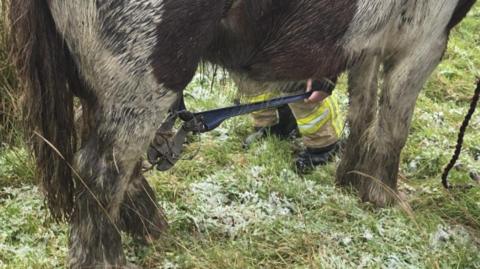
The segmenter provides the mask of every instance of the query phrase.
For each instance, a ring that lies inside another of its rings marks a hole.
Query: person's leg
[[[308,104],[304,102],[298,102],[290,105],[296,118],[299,129],[306,149],[300,153],[296,160],[297,169],[301,172],[306,172],[316,166],[326,164],[331,158],[338,148],[338,142],[342,133],[343,125],[339,116],[339,107],[336,97],[332,95],[319,104]]]
[[[338,102],[334,96],[330,96],[326,100],[319,104],[308,104],[302,101],[283,107],[252,113],[254,124],[256,131],[246,139],[246,145],[249,145],[267,134],[273,134],[283,138],[287,138],[298,134],[298,131],[302,135],[306,150],[299,154],[296,161],[296,166],[301,172],[305,172],[315,166],[327,163],[338,148],[337,144],[342,131],[342,124],[339,115]],[[306,83],[301,81],[296,82],[270,83],[262,83],[251,80],[243,76],[236,74],[232,74],[232,77],[237,86],[240,93],[244,98],[246,102],[255,102],[264,101],[275,97],[277,92],[288,93],[297,93],[306,90]]]
[[[254,81],[246,77],[239,74],[232,73],[231,77],[237,87],[239,94],[246,103],[251,103],[264,101],[275,97],[275,92],[269,92],[266,84]],[[270,127],[275,125],[279,122],[277,109],[268,109],[251,113],[252,118],[253,122],[255,128],[259,128]]]
[[[251,113],[252,121],[253,119],[254,132],[246,138],[245,145],[248,146],[256,141],[269,135],[274,135],[284,139],[294,135],[297,128],[295,119],[288,105],[282,106],[282,107],[263,110]],[[232,74],[231,76],[236,85],[239,93],[242,97],[243,102],[250,103],[265,101],[273,98],[278,97],[280,89],[276,89],[275,84],[257,82],[249,79],[247,77],[236,74]]]
[[[339,114],[338,103],[336,97],[332,95],[319,104],[310,104],[303,102],[292,103],[290,106],[296,118],[299,129],[304,141],[305,146],[309,148],[323,148],[336,143],[341,135],[343,127]]]
[[[254,128],[256,129],[272,127],[279,124],[279,114],[276,108],[267,109],[251,113],[251,116],[253,123]],[[246,95],[245,93],[244,99],[246,103],[251,103],[265,101],[273,98],[276,96],[272,93],[264,93],[257,95]],[[240,85],[238,89],[241,89]]]

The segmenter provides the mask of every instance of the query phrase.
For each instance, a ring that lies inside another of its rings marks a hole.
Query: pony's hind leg
[[[156,200],[156,196],[153,190],[145,178],[142,174],[142,162],[139,162],[135,168],[129,185],[127,191],[125,199],[121,207],[121,223],[122,229],[141,242],[148,243],[159,238],[159,237],[166,228],[167,224],[162,208],[160,208]]]
[[[155,205],[151,190],[143,179],[134,173],[138,161],[146,151],[173,102],[191,80],[202,55],[214,37],[214,32],[221,20],[224,1],[204,0],[192,5],[189,1],[171,1],[153,0],[149,1],[83,0],[50,1],[49,5],[56,24],[75,59],[83,79],[91,86],[96,104],[94,108],[95,125],[82,149],[77,153],[75,167],[79,173],[74,214],[71,221],[70,262],[72,268],[111,268],[126,267],[119,231],[123,229],[138,236],[139,232],[131,227],[149,218],[152,225],[141,232],[148,237],[156,237],[157,231],[153,227],[163,225],[158,211],[151,212]],[[142,218],[134,217],[133,211],[137,211]],[[192,17],[200,23],[191,24]],[[140,184],[145,191],[138,191]],[[127,212],[121,208],[131,208]]]
[[[145,178],[142,173],[142,168],[143,160],[139,160],[134,170],[127,189],[127,195],[121,207],[120,226],[121,230],[126,232],[134,237],[143,241],[149,241],[153,239],[157,239],[160,235],[162,231],[166,229],[167,223],[163,211],[158,205],[156,199],[156,195]],[[91,110],[92,105],[87,102],[82,102],[82,109],[77,109],[77,117],[76,128],[82,141],[86,141],[93,130],[95,130],[95,124],[94,111]]]
[[[75,210],[71,220],[70,245],[70,268],[130,268],[126,263],[122,247],[120,231],[124,228],[130,232],[135,232],[130,227],[141,221],[122,211],[122,207],[129,207],[141,215],[152,224],[159,229],[153,230],[152,226],[147,226],[148,233],[156,235],[164,224],[159,211],[149,211],[155,207],[154,197],[148,197],[153,193],[146,183],[138,174],[138,161],[144,153],[164,118],[168,109],[177,97],[177,93],[159,87],[155,89],[132,89],[127,93],[119,93],[104,101],[97,106],[96,118],[97,128],[91,132],[88,140],[77,154],[76,159],[76,168],[79,173]],[[134,203],[130,203],[130,199],[139,199]]]

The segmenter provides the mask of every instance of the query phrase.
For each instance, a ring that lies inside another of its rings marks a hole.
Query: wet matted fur
[[[70,221],[70,268],[128,268],[122,248],[120,231],[124,230],[140,238],[155,239],[165,227],[166,223],[153,191],[140,173],[139,161],[170,107],[192,78],[200,61],[210,61],[249,79],[274,83],[311,78],[327,78],[334,81],[342,72],[349,71],[350,109],[348,119],[351,131],[343,157],[337,172],[337,183],[356,186],[363,200],[383,206],[394,201],[391,193],[396,191],[399,157],[406,140],[416,99],[424,83],[441,59],[445,50],[450,30],[465,16],[476,0],[237,0],[232,2],[225,0],[11,0],[10,19],[16,63],[23,83],[26,113],[43,188],[53,217]],[[78,97],[82,105],[81,138],[78,144],[74,126],[73,97]],[[383,82],[380,96],[378,90],[380,78]]]

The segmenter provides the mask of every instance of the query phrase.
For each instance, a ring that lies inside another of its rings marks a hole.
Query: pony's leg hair
[[[121,207],[120,224],[121,230],[126,232],[137,239],[145,243],[150,242],[158,238],[168,225],[162,209],[157,203],[156,196],[154,192],[145,178],[142,173],[142,165],[143,161],[141,158],[135,168],[128,186],[127,195]],[[79,130],[79,136],[82,141],[86,141],[91,133],[95,128],[95,122],[94,113],[92,104],[82,100],[82,107],[76,111],[76,129]]]
[[[140,161],[135,168],[131,178],[131,182],[128,187],[126,196],[121,208],[121,228],[135,238],[145,243],[151,242],[159,238],[161,234],[165,231],[168,225],[163,211],[156,201],[156,196],[153,190],[145,178],[142,174],[142,161]]]
[[[377,118],[369,125],[364,126],[357,124],[352,125],[362,128],[360,132],[362,134],[358,143],[359,155],[346,155],[341,166],[341,171],[338,178],[339,182],[352,184],[358,188],[363,201],[368,201],[380,206],[385,206],[391,204],[397,199],[397,181],[401,151],[406,143],[417,98],[423,86],[428,78],[440,61],[446,48],[447,35],[437,38],[433,38],[410,47],[405,51],[390,58],[384,63],[384,82],[380,99]],[[364,120],[357,117],[352,121],[359,121]]]
[[[337,182],[340,186],[353,185],[358,185],[358,182],[352,180],[352,176],[348,174],[355,169],[356,164],[356,160],[360,159],[360,154],[364,143],[365,133],[366,129],[373,125],[376,117],[378,102],[378,75],[380,64],[380,60],[378,56],[366,58],[357,64],[350,69],[348,83],[350,104],[347,119],[350,133],[346,142],[346,146],[342,148],[343,153],[341,161],[337,169]]]
[[[178,96],[175,92],[157,89],[157,92],[136,96],[136,102],[132,102],[130,97],[126,103],[123,93],[112,97],[97,107],[97,128],[91,132],[88,140],[77,154],[75,166],[79,173],[75,210],[70,223],[70,268],[136,268],[127,264],[123,252],[120,233],[122,226],[131,232],[129,228],[134,222],[139,223],[139,218],[127,217],[128,221],[122,220],[122,216],[126,216],[122,208],[133,205],[128,198],[141,200],[136,202],[133,208],[146,219],[156,215],[158,211],[146,212],[155,207],[154,197],[146,198],[153,193],[138,172],[138,161],[146,150],[171,105]],[[163,226],[162,221],[158,222],[154,226]],[[154,224],[157,220],[149,221]],[[153,228],[147,226],[147,230]]]

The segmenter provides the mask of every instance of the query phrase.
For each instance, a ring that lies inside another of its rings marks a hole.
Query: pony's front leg
[[[374,203],[378,206],[383,206],[391,204],[398,198],[397,191],[397,181],[401,151],[406,143],[418,94],[429,76],[438,64],[445,50],[447,41],[446,35],[416,44],[412,44],[385,61],[384,66],[384,81],[377,114],[374,120],[362,126],[361,122],[365,120],[360,117],[354,117],[352,127],[360,130],[361,136],[355,136],[357,153],[345,155],[339,170],[338,179],[340,183],[353,185],[359,190],[362,200]],[[358,106],[362,103],[351,104]],[[353,134],[359,130],[352,130]],[[349,142],[354,143],[351,138]]]
[[[166,90],[158,90],[158,92],[145,94],[141,96],[136,92],[125,94],[136,94],[135,98],[127,98],[135,101],[124,102],[125,99],[107,99],[97,107],[97,128],[92,131],[87,142],[77,154],[76,159],[76,168],[79,173],[77,180],[77,193],[74,213],[71,220],[70,242],[70,268],[134,268],[127,265],[123,251],[120,231],[124,228],[132,227],[133,222],[139,223],[137,216],[132,217],[131,212],[127,213],[121,208],[131,206],[128,210],[135,210],[139,215],[146,214],[142,207],[148,206],[148,210],[155,207],[153,192],[139,175],[138,170],[138,161],[145,152],[154,136],[156,130],[163,120],[169,108],[177,97],[177,93]],[[158,216],[156,211],[144,216],[142,220]],[[143,199],[139,204],[131,203],[131,199],[139,199]],[[163,226],[163,220],[159,220],[156,226]]]
[[[352,67],[349,73],[349,97],[350,101],[349,108],[349,112],[347,118],[347,123],[349,127],[349,135],[347,139],[346,145],[342,150],[343,152],[341,161],[337,169],[337,184],[341,186],[353,185],[358,187],[359,183],[356,177],[352,173],[356,168],[361,153],[364,149],[366,134],[367,130],[373,125],[376,118],[378,102],[378,75],[380,63],[379,57],[370,57]]]

